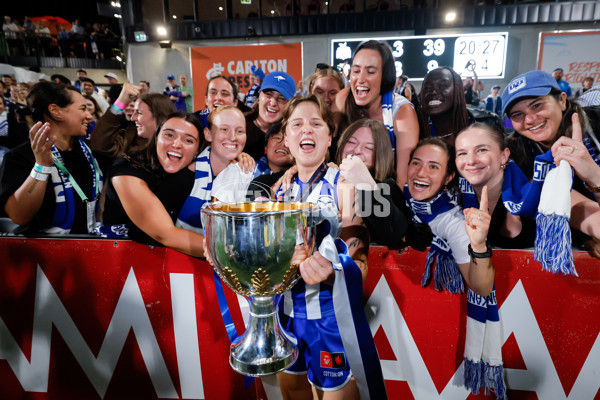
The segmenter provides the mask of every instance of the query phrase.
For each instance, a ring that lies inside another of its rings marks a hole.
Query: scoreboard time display
[[[473,76],[473,69],[479,78],[495,79],[504,77],[508,36],[508,32],[495,33],[470,34],[456,35],[418,36],[351,39],[345,40],[332,40],[332,64],[343,68],[345,62],[349,63],[356,49],[361,42],[372,39],[387,42],[391,47],[395,61],[397,77],[404,74],[408,76],[410,80],[422,80],[429,71],[442,66],[450,66],[463,77]]]

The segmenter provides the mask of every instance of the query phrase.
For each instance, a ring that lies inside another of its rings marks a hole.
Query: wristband
[[[111,112],[116,115],[124,114],[123,113],[124,111],[116,106],[115,104],[112,104],[110,108]]]
[[[30,174],[31,177],[38,181],[47,181],[50,175],[37,172],[33,168]]]
[[[43,166],[41,165],[36,162],[34,165],[33,170],[39,173],[48,174],[50,174],[52,170],[52,167],[50,166]]]
[[[127,105],[126,105],[117,99],[117,100],[114,101],[113,105],[114,105],[122,111],[126,109],[127,107]]]
[[[490,245],[486,241],[486,252],[481,253],[473,251],[473,250],[470,243],[468,246],[468,253],[471,257],[473,261],[476,258],[491,258],[492,256],[492,249]]]

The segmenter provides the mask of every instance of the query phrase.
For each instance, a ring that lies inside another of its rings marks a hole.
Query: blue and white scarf
[[[72,228],[75,217],[75,193],[70,179],[54,164],[52,167],[51,178],[55,195],[56,205],[55,213],[50,227],[43,230],[44,233],[68,234]],[[81,138],[78,138],[78,143],[91,168],[93,177],[93,201],[97,200],[102,190],[103,180],[103,175],[90,149]],[[51,151],[54,162],[58,161],[64,165],[62,157],[57,147],[53,145]]]
[[[544,180],[548,171],[552,168],[552,161],[549,161],[547,153],[536,157],[535,165],[535,174],[531,183],[516,163],[511,160],[506,165],[502,186],[502,197],[505,208],[511,214],[534,219],[536,215]],[[462,204],[463,208],[479,208],[479,203],[474,192],[472,185],[463,177],[459,177],[459,185],[462,197]]]
[[[210,161],[210,145],[196,158],[195,169],[195,181],[191,192],[182,207],[175,225],[178,227],[203,234],[201,218],[201,209],[203,205],[211,200],[211,193],[214,177]]]
[[[254,168],[253,174],[253,178],[263,175],[271,174],[272,173],[268,164],[268,161],[266,156],[262,156],[256,163],[255,170]]]
[[[420,284],[424,287],[428,286],[432,278],[431,273],[435,263],[434,281],[435,289],[439,291],[447,290],[454,294],[464,292],[464,287],[463,280],[458,265],[453,256],[449,245],[444,239],[434,234],[433,240],[427,255],[425,270]],[[413,221],[419,223],[425,223],[429,224],[435,217],[456,207],[455,201],[447,191],[443,191],[437,195],[434,199],[429,202],[416,201],[411,195],[408,189],[408,185],[405,185],[404,191],[407,203],[413,214]]]
[[[501,354],[502,340],[497,303],[494,290],[485,298],[475,293],[469,287],[467,299],[467,330],[465,348],[464,373],[464,386],[476,395],[482,387],[487,395],[491,389],[495,393],[497,398],[502,399],[506,397],[506,392]],[[431,269],[436,257],[437,262],[434,280],[437,291],[447,290],[454,294],[458,292],[462,293],[464,289],[463,279],[458,265],[447,242],[434,234],[434,238],[427,256],[425,271],[421,283],[424,287],[428,285],[431,279]],[[413,213],[413,221],[429,223],[438,216],[456,207],[454,196],[444,191],[439,194],[430,202],[417,201],[413,199],[406,184],[404,190],[408,205]]]
[[[395,139],[393,123],[394,119],[393,110],[393,103],[394,95],[392,91],[382,94],[382,107],[383,121],[389,135],[390,141],[395,152]]]

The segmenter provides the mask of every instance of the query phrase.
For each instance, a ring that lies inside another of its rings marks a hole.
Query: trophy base
[[[231,345],[230,356],[230,365],[237,372],[248,376],[259,377],[278,373],[288,368],[296,361],[298,354],[297,346],[292,342],[296,342],[294,336],[284,332],[279,320],[276,304],[276,300],[279,296],[259,297],[250,299],[250,316],[246,332],[238,342]]]

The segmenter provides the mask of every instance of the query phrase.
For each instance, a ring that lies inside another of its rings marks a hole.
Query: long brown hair
[[[354,122],[346,128],[340,137],[338,144],[335,160],[338,165],[342,162],[343,152],[345,147],[349,140],[355,133],[359,129],[364,127],[369,128],[372,134],[374,143],[373,158],[373,166],[370,171],[373,177],[378,181],[382,181],[388,178],[392,178],[395,176],[394,163],[394,154],[387,130],[381,122],[371,119],[362,119]]]

